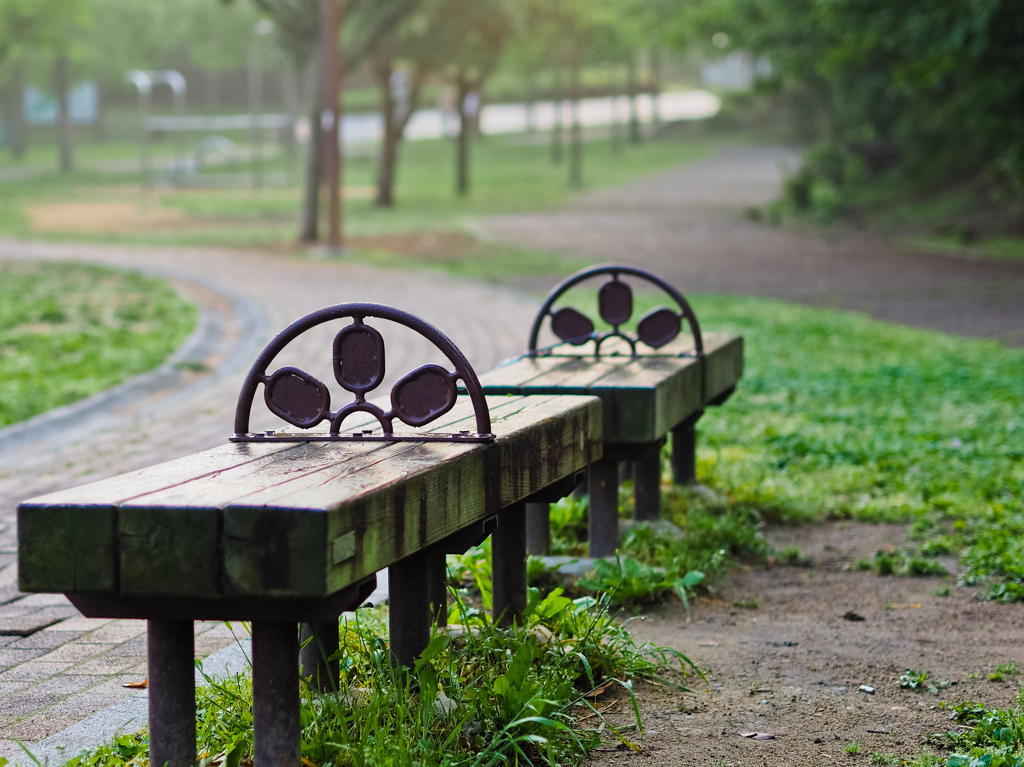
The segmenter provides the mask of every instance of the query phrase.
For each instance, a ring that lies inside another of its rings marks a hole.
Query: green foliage
[[[337,693],[322,695],[304,686],[301,692],[302,758],[306,765],[394,766],[528,764],[576,764],[602,742],[602,733],[635,750],[624,729],[612,725],[599,713],[595,698],[602,693],[628,700],[635,716],[631,728],[643,731],[632,689],[633,680],[647,678],[680,688],[695,668],[678,652],[649,645],[638,646],[629,631],[608,612],[608,599],[568,600],[557,590],[542,598],[532,591],[524,625],[509,630],[496,628],[484,614],[457,602],[452,613],[458,622],[436,632],[413,668],[406,671],[391,666],[385,609],[360,610],[341,624],[341,677]],[[236,765],[252,756],[252,685],[249,673],[218,680],[204,674],[207,684],[197,690],[199,766]],[[145,732],[119,737],[93,751],[74,757],[66,767],[95,767],[134,764],[146,767],[147,738]]]
[[[733,603],[733,607],[745,609],[759,609],[759,598],[755,596],[753,597],[748,597],[742,600]]]
[[[604,560],[595,560],[595,572],[589,577],[578,582],[580,587],[599,593],[607,593],[614,604],[638,606],[655,601],[669,591],[673,591],[690,611],[688,593],[704,579],[704,572],[693,570],[684,573],[678,568],[684,558],[674,557],[664,569],[644,564],[630,557],[617,556],[614,564]]]
[[[950,750],[954,752],[947,760],[946,767],[1024,767],[1024,712],[1019,704],[1007,710],[987,709],[984,704],[969,701],[952,707],[950,719],[961,725],[961,729],[951,730],[942,736]],[[935,764],[921,760],[921,764]]]
[[[809,567],[813,566],[813,558],[801,555],[798,547],[790,545],[783,548],[783,550],[777,554],[776,558],[778,562],[787,565],[801,567]]]
[[[854,755],[859,754],[861,745],[859,741],[853,741],[844,747],[844,751],[849,754]]]
[[[921,3],[890,3],[855,0],[706,0],[681,6],[662,0],[676,43],[704,43],[723,30],[734,47],[747,48],[770,57],[773,73],[766,85],[789,93],[812,128],[838,146],[882,166],[901,161],[904,173],[923,186],[964,173],[975,175],[981,170],[1019,187],[1024,181],[1024,125],[1019,108],[1024,101],[1024,52],[1017,43],[1024,35],[1024,16],[1015,0],[989,0],[972,3],[950,0]]]
[[[0,426],[24,420],[47,410],[82,399],[159,365],[187,336],[194,325],[195,309],[163,282],[137,273],[77,264],[42,264],[23,262],[1,262],[0,267]]]

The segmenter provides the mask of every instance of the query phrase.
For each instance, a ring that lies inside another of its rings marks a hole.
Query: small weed
[[[855,565],[855,569],[859,571],[869,571],[873,569],[873,565],[870,559],[864,558],[860,558]]]
[[[733,603],[733,607],[755,610],[759,608],[759,597],[753,596]]]
[[[813,561],[812,557],[802,556],[798,548],[791,545],[784,548],[776,557],[778,562],[787,565],[801,567],[813,567]]]
[[[988,675],[989,681],[998,682],[1004,681],[1004,675],[998,670]]]
[[[857,755],[860,751],[861,745],[859,741],[853,741],[844,747],[845,752],[851,755]]]
[[[939,597],[949,597],[951,594],[951,590],[949,586],[944,587],[939,589],[934,592],[934,596]]]
[[[945,567],[938,562],[930,559],[919,557],[912,557],[907,560],[906,567],[906,571],[907,575],[916,577],[939,576],[948,577],[948,572]]]
[[[977,679],[979,675],[977,672],[970,672],[965,677],[967,681],[971,681]]]
[[[1005,676],[1012,677],[1020,675],[1020,669],[1013,661],[1009,661],[996,667],[996,672]]]
[[[877,552],[875,560],[875,567],[879,576],[887,576],[895,574],[899,568],[900,559],[895,555],[884,552]]]
[[[897,683],[899,687],[906,689],[917,689],[924,686],[930,672],[913,670],[908,669],[898,678]]]
[[[877,751],[870,754],[870,760],[872,765],[884,766],[889,765],[897,765],[899,762],[899,757],[895,754],[887,754]]]

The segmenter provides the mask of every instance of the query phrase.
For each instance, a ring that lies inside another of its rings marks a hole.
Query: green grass
[[[0,262],[0,426],[12,424],[59,406],[75,402],[159,365],[192,331],[196,310],[162,281],[135,273],[71,263]]]
[[[387,641],[386,608],[357,610],[353,619],[341,621],[340,677],[337,692],[322,695],[304,686],[301,691],[302,757],[306,765],[334,765],[411,767],[512,764],[576,765],[603,742],[634,750],[643,728],[632,687],[636,680],[651,679],[679,690],[694,670],[687,659],[674,651],[649,645],[638,646],[629,631],[608,612],[608,599],[584,598],[573,602],[556,591],[544,597],[532,590],[523,625],[517,629],[497,629],[484,614],[456,599],[449,629],[436,629],[428,646],[408,672],[392,668]],[[197,690],[197,735],[201,765],[237,765],[252,756],[252,685],[249,673],[222,680],[207,678],[207,685]],[[147,732],[123,735],[90,752],[73,757],[68,766],[147,765]],[[614,725],[603,713],[616,698],[621,716]]]

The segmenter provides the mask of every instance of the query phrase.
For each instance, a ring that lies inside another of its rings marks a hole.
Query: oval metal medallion
[[[647,313],[640,321],[637,326],[637,334],[639,339],[652,348],[658,349],[668,344],[678,336],[681,330],[681,320],[678,314],[667,308],[660,308]]]
[[[629,320],[633,311],[633,298],[632,291],[629,285],[620,281],[614,280],[603,285],[599,291],[598,302],[600,315],[604,321],[613,326],[622,324]]]
[[[555,335],[563,341],[577,346],[587,343],[594,331],[594,325],[591,319],[571,307],[565,307],[551,315],[551,328]]]
[[[334,374],[339,384],[347,390],[357,394],[362,394],[379,386],[385,375],[384,341],[379,332],[370,326],[359,324],[353,324],[341,330],[334,339]]]
[[[296,368],[281,368],[272,375],[265,385],[265,400],[269,409],[276,415],[292,425],[305,429],[311,428],[321,422],[328,415],[330,406],[330,394],[326,386],[316,378]]]
[[[413,371],[397,382],[392,390],[391,398],[394,411],[403,422],[414,427],[423,426],[451,409],[455,404],[457,393],[455,382],[444,368],[437,365],[426,365]]]

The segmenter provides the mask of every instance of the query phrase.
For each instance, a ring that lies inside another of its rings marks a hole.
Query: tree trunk
[[[651,71],[652,81],[651,85],[652,109],[652,124],[657,128],[661,121],[659,100],[661,88],[661,55],[658,46],[652,46],[650,53]]]
[[[571,90],[572,116],[570,150],[570,172],[569,183],[572,188],[577,189],[582,188],[582,136],[579,111],[581,91],[581,56],[578,30],[573,35],[571,46]]]
[[[563,76],[562,69],[559,65],[555,72],[554,119],[552,128],[551,161],[555,164],[560,164],[563,156],[563,96]]]
[[[15,158],[21,158],[27,150],[28,138],[27,126],[24,117],[24,61],[19,57],[12,65],[10,85],[10,111],[8,123],[10,132],[10,140],[11,152]]]
[[[320,125],[320,89],[319,84],[321,75],[319,64],[321,56],[312,56],[307,75],[314,85],[310,123],[310,133],[306,167],[303,212],[300,234],[300,242],[310,243],[318,241],[319,203],[319,194],[323,161],[323,132]]]
[[[623,143],[620,129],[621,125],[620,116],[620,94],[617,85],[617,75],[618,67],[613,63],[611,67],[611,92],[610,96],[611,100],[611,116],[609,132],[610,147],[613,154],[620,154],[623,148]]]
[[[106,138],[105,125],[104,93],[101,85],[97,80],[96,92],[97,96],[96,111],[94,127],[94,140],[99,143],[104,142]]]
[[[635,56],[630,56],[627,63],[627,84],[629,103],[629,138],[631,143],[638,144],[642,141],[638,111],[637,96],[637,77]]]
[[[393,69],[393,42],[390,35],[379,43],[374,62],[374,68],[381,94],[381,111],[384,123],[383,138],[378,169],[377,191],[375,205],[379,207],[394,207],[393,184],[398,138],[395,131],[395,104],[391,84]]]
[[[54,80],[57,99],[57,120],[56,124],[60,161],[60,172],[68,173],[73,170],[73,154],[71,128],[68,110],[68,76],[68,55],[63,51],[56,57],[54,71]]]
[[[468,195],[469,187],[468,167],[469,161],[469,139],[472,128],[471,121],[466,112],[465,106],[466,98],[470,90],[470,82],[460,75],[457,84],[457,107],[460,121],[457,141],[456,164],[456,194],[462,196]]]

